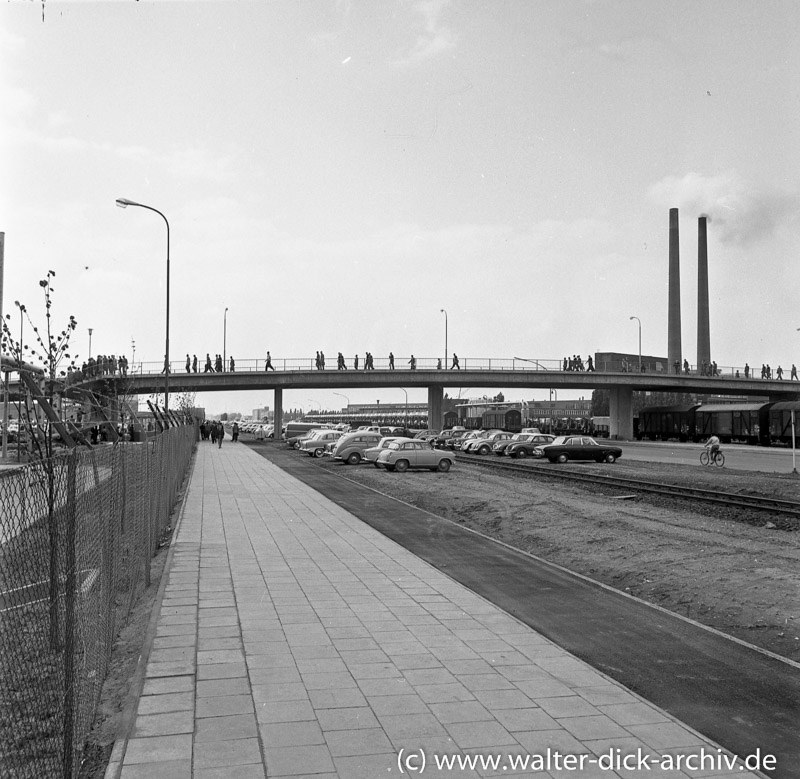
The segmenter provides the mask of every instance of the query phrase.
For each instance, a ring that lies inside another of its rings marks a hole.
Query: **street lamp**
[[[224,313],[224,329],[223,352],[223,371],[227,370],[226,351],[226,345],[227,319],[227,315],[228,307],[226,307]]]
[[[341,397],[345,398],[348,407],[349,409],[350,402],[348,396],[342,393],[336,392],[332,393]]]
[[[88,357],[91,358],[92,354],[91,340],[92,338],[93,328],[88,328],[89,340],[88,352]]]
[[[400,389],[404,392],[405,396],[405,412],[404,416],[405,416],[404,426],[407,431],[408,425],[408,396],[407,392],[404,388],[400,387]]]
[[[439,311],[445,315],[445,347],[444,364],[444,368],[448,367],[447,366],[448,354],[448,319],[447,312],[444,308]]]
[[[134,369],[133,366],[135,362],[135,352],[136,344],[135,346],[135,341],[132,337],[131,341],[132,349],[131,369],[132,373]]]
[[[638,345],[639,349],[638,356],[638,361],[639,373],[643,372],[642,371],[641,342],[641,320],[636,316],[630,316],[628,320],[637,320],[638,324]]]
[[[165,410],[168,410],[169,402],[169,370],[170,366],[169,357],[169,335],[170,313],[170,230],[169,223],[165,215],[160,211],[150,206],[123,198],[116,199],[116,206],[123,208],[130,206],[140,207],[154,212],[161,216],[166,225],[166,304],[165,347],[165,364],[164,369],[165,377],[164,388],[165,400],[164,402]]]

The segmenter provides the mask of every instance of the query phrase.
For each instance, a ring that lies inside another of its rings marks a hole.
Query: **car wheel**
[[[300,450],[301,446],[299,442],[295,442],[292,447],[296,450]]]
[[[604,458],[606,463],[612,464],[616,461],[616,457],[615,454],[611,453],[607,453]]]
[[[321,448],[316,448],[313,453],[314,458],[321,458],[323,455],[324,450]]]
[[[568,455],[565,453],[561,453],[557,458],[557,462],[562,463],[567,463],[569,459]]]
[[[516,451],[514,456],[518,458],[523,458],[527,457],[527,451],[523,449],[518,449],[520,450]]]
[[[358,465],[361,459],[361,455],[357,452],[353,452],[347,457],[346,462],[351,465]]]
[[[446,473],[450,470],[451,466],[451,461],[445,458],[439,461],[437,469],[440,472]]]
[[[406,460],[398,460],[395,464],[395,469],[399,472],[406,472],[409,467],[409,462]]]
[[[485,456],[489,454],[490,452],[490,448],[486,445],[482,445],[478,451],[478,454]]]

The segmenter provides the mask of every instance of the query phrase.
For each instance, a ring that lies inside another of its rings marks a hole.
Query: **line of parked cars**
[[[331,428],[318,428],[306,431],[299,431],[297,436],[288,436],[288,427],[286,441],[288,446],[314,457],[329,456],[347,465],[357,465],[363,462],[371,463],[376,467],[391,471],[404,472],[411,469],[425,469],[441,472],[448,472],[456,460],[452,452],[435,449],[429,439],[438,432],[432,430],[416,431],[380,426],[366,426],[353,431]]]
[[[341,425],[315,426],[309,423],[290,423],[285,430],[285,439],[288,446],[314,457],[329,456],[347,465],[356,465],[362,462],[372,463],[376,468],[402,472],[412,469],[427,469],[447,473],[455,462],[455,452],[472,453],[484,456],[490,454],[520,459],[531,457],[546,459],[553,463],[586,460],[613,463],[623,454],[620,447],[610,443],[600,443],[590,436],[574,435],[555,437],[536,428],[529,428],[513,434],[500,430],[468,430],[464,428],[454,428],[442,431],[431,430],[417,431],[381,426],[365,426],[352,431]]]

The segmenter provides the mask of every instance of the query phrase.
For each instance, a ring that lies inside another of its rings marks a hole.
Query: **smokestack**
[[[680,277],[679,222],[677,208],[671,208],[669,214],[669,277],[668,300],[668,369],[670,373],[675,372],[676,363],[680,366],[682,362],[681,335]]]
[[[700,216],[698,222],[698,300],[697,309],[698,313],[697,334],[697,364],[699,368],[704,364],[709,365],[711,361],[710,348],[709,302],[708,281],[707,228],[707,216]]]

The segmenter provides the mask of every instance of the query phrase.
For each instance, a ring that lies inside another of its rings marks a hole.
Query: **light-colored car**
[[[493,445],[498,442],[511,440],[512,436],[511,433],[501,431],[488,434],[486,436],[469,441],[462,451],[466,453],[484,455],[488,455],[492,450]]]
[[[322,457],[327,447],[336,443],[343,435],[342,431],[332,430],[321,430],[312,432],[308,437],[302,439],[299,443],[299,450],[317,458]]]
[[[366,450],[379,444],[380,440],[384,437],[380,433],[367,430],[359,431],[358,430],[344,435],[331,447],[331,454],[334,459],[341,460],[350,465],[356,465],[364,459],[364,454]]]
[[[456,460],[452,453],[433,448],[425,442],[417,440],[393,441],[379,455],[376,463],[377,467],[392,471],[404,472],[410,469],[426,469],[443,472],[448,472]]]
[[[379,455],[391,442],[401,440],[412,440],[406,437],[394,436],[388,436],[381,439],[379,443],[375,446],[365,450],[364,455],[364,459],[368,462],[375,464]]]

